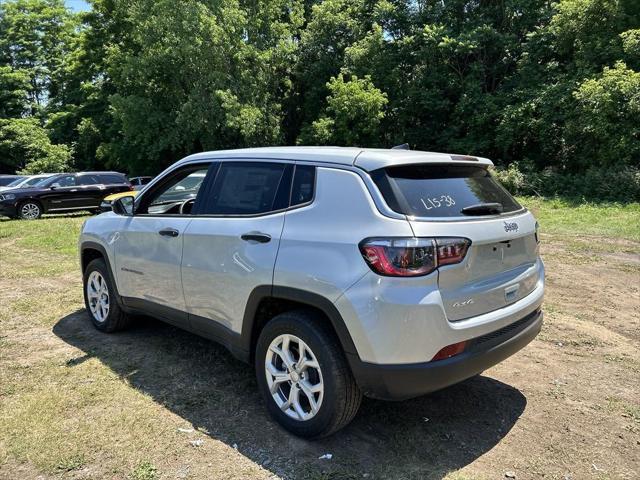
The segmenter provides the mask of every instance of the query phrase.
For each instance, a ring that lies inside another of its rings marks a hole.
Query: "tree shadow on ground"
[[[230,445],[236,444],[242,454],[276,474],[292,478],[362,478],[366,472],[373,478],[439,478],[472,462],[497,444],[511,429],[525,408],[526,399],[517,389],[487,377],[480,376],[431,395],[408,401],[392,403],[365,399],[357,416],[348,427],[329,438],[313,441],[305,441],[289,434],[270,419],[260,397],[252,368],[234,359],[223,347],[163,323],[142,317],[129,331],[111,335],[100,333],[93,328],[84,310],[80,310],[59,320],[52,330],[59,338],[83,351],[86,355],[67,361],[69,368],[95,357],[132,385],[197,428]],[[331,463],[317,458],[328,451],[334,455]]]

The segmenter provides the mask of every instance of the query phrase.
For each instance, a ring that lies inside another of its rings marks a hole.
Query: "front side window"
[[[67,175],[58,177],[51,180],[48,186],[65,187],[71,187],[77,185],[76,181],[76,177],[73,175]]]
[[[171,177],[152,193],[150,197],[146,197],[141,204],[138,213],[144,214],[146,213],[155,215],[160,214],[174,214],[183,215],[190,214],[201,186],[207,174],[209,165],[186,169],[177,173]]]
[[[280,163],[260,162],[227,162],[221,164],[210,192],[203,203],[201,214],[220,215],[256,215],[284,209],[288,205],[292,165]]]

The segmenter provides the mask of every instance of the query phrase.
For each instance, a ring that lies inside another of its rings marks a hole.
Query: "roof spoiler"
[[[410,147],[408,143],[402,143],[404,144],[397,145],[392,147],[391,149],[400,150],[410,150]]]

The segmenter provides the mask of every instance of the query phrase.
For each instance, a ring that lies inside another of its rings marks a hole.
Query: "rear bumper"
[[[349,361],[358,384],[366,396],[386,400],[402,400],[412,398],[450,386],[478,374],[512,355],[524,347],[534,339],[540,331],[543,320],[543,313],[538,309],[513,323],[496,331],[471,340],[469,347],[463,353],[447,359],[431,362],[412,364],[395,364],[385,365],[362,362],[354,355],[350,355]]]

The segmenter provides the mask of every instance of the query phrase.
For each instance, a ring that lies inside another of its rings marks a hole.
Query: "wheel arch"
[[[354,358],[358,358],[354,343],[342,317],[334,304],[327,298],[315,293],[291,287],[264,285],[255,288],[250,295],[244,313],[241,337],[242,349],[248,353],[252,363],[255,349],[260,332],[266,323],[277,314],[287,311],[303,309],[310,309],[319,313],[327,320],[327,324],[336,336],[350,364]]]
[[[83,274],[90,262],[101,257],[104,260],[113,283],[119,302],[120,300],[117,285],[116,278],[113,272],[109,256],[105,247],[97,242],[85,241],[80,245],[80,255],[81,271]]]

